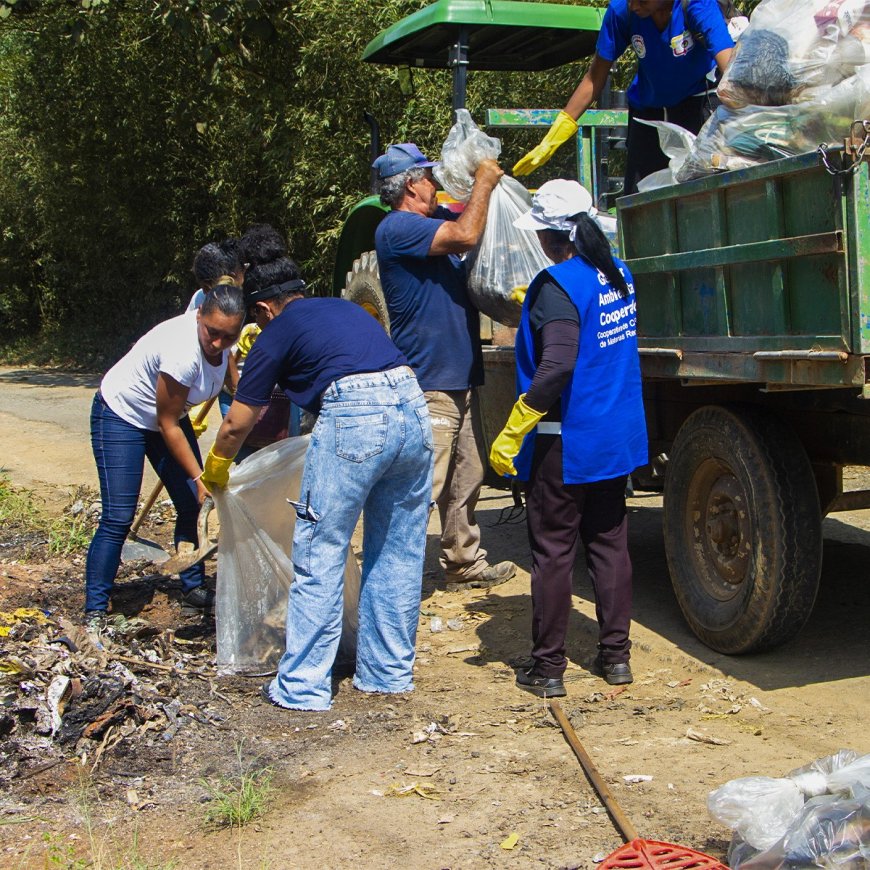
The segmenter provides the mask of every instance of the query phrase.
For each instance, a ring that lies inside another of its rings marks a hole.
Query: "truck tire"
[[[664,488],[664,539],[671,580],[680,608],[695,635],[713,650],[732,655],[773,648],[792,638],[804,625],[813,607],[819,583],[822,547],[821,514],[811,465],[801,443],[790,428],[771,415],[754,409],[707,406],[694,412],[681,427],[670,452]]]
[[[361,306],[380,323],[388,334],[390,333],[390,321],[389,314],[381,284],[377,259],[375,251],[367,251],[354,261],[351,271],[347,273],[345,286],[341,297]]]

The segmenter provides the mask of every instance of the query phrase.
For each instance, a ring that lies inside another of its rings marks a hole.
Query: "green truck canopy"
[[[363,59],[372,63],[427,68],[449,68],[449,52],[462,34],[467,46],[468,69],[488,71],[512,70],[529,71],[548,69],[587,57],[593,53],[604,10],[591,7],[511,0],[438,0],[381,32],[365,49]]]

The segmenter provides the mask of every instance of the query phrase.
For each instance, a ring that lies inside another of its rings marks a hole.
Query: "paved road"
[[[90,446],[89,429],[90,406],[101,375],[73,373],[41,369],[0,367],[0,443],[3,447],[0,457],[0,468],[16,484],[30,488],[47,497],[56,497],[58,486],[70,491],[82,485],[98,488],[97,474]],[[216,406],[212,411],[209,430],[204,436],[204,442],[209,443],[221,418]],[[157,478],[148,466],[143,489],[150,489]]]

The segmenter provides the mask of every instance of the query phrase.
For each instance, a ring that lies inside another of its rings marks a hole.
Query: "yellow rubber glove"
[[[520,450],[525,435],[533,429],[546,413],[537,411],[528,406],[524,401],[525,393],[518,398],[504,427],[494,441],[490,451],[489,460],[491,467],[500,475],[516,476],[517,472],[513,463]]]
[[[202,403],[191,408],[188,412],[195,436],[198,440],[204,434],[208,427],[208,423],[205,416],[198,420],[204,407],[205,403]]]
[[[510,294],[510,299],[522,307],[528,290],[528,285],[521,285],[513,288]]]
[[[220,488],[226,487],[229,477],[229,472],[233,463],[233,459],[219,456],[214,452],[214,445],[212,445],[206,459],[201,479],[204,485],[210,490],[215,487]]]
[[[523,176],[527,175],[544,164],[552,157],[556,150],[576,133],[578,128],[578,123],[564,111],[560,111],[541,143],[518,161],[514,166],[512,171],[514,176]]]

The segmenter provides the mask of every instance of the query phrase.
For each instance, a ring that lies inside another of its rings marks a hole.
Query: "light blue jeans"
[[[411,369],[403,367],[384,372],[353,375],[337,380],[326,390],[305,461],[293,543],[294,580],[289,592],[286,628],[286,651],[268,691],[274,702],[289,709],[326,710],[331,707],[331,673],[341,635],[344,569],[348,547],[359,516],[364,512],[363,545],[355,687],[366,692],[400,693],[413,690],[413,667],[432,476],[433,443],[427,405]]]

